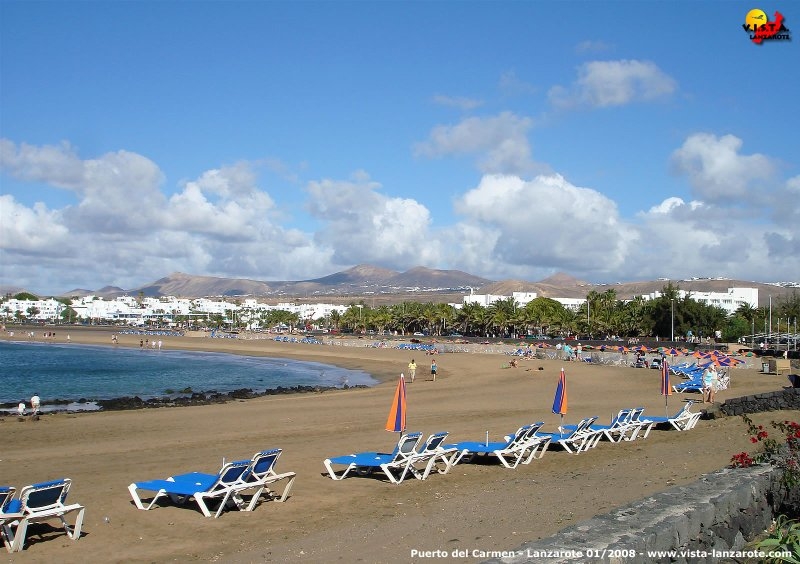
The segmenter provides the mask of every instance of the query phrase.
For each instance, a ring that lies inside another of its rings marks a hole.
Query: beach
[[[496,464],[459,464],[447,475],[432,475],[425,481],[409,479],[398,485],[379,479],[355,476],[336,482],[326,476],[323,459],[360,451],[391,451],[399,436],[383,430],[397,379],[414,357],[418,367],[416,382],[408,384],[408,431],[449,431],[451,441],[499,439],[526,423],[545,421],[544,430],[555,431],[560,417],[550,412],[561,366],[567,373],[569,404],[565,424],[596,414],[604,423],[622,407],[644,406],[646,414],[665,415],[658,371],[549,360],[523,360],[517,368],[504,368],[510,357],[488,353],[437,354],[438,373],[435,383],[429,377],[430,357],[424,353],[363,346],[323,346],[255,340],[164,337],[164,347],[309,360],[366,371],[382,382],[375,387],[267,397],[212,405],[110,412],[44,415],[37,421],[0,418],[4,440],[0,455],[0,485],[21,486],[62,477],[74,480],[68,501],[86,506],[82,538],[76,543],[54,528],[31,529],[27,549],[8,558],[15,562],[149,562],[184,561],[258,562],[266,561],[313,562],[331,561],[408,562],[414,551],[467,551],[469,556],[448,561],[480,562],[482,553],[511,549],[587,518],[676,485],[685,484],[729,464],[732,454],[752,448],[741,418],[704,419],[690,432],[653,430],[647,439],[617,444],[606,443],[578,456],[551,450],[541,459],[511,471]],[[290,498],[284,503],[264,502],[252,512],[227,511],[218,519],[204,518],[192,503],[182,507],[165,504],[147,512],[135,509],[126,487],[133,482],[193,471],[215,473],[224,459],[242,459],[266,448],[283,448],[276,471],[298,473]],[[716,394],[718,400],[782,388],[786,377],[760,374],[755,367],[732,369],[731,387]],[[69,329],[71,342],[111,345],[111,331]],[[771,420],[798,419],[798,412],[756,414],[754,421],[766,424]],[[698,393],[670,395],[668,412],[675,413],[686,398],[701,399]],[[138,346],[140,336],[120,335],[120,346]],[[67,331],[58,329],[60,343]]]

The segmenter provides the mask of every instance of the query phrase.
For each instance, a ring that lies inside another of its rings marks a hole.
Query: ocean
[[[319,363],[275,358],[242,356],[230,354],[162,349],[156,350],[71,344],[14,342],[0,341],[0,403],[17,403],[23,400],[28,404],[30,397],[36,393],[41,397],[44,411],[51,408],[47,403],[57,399],[70,401],[110,399],[128,396],[138,396],[143,399],[173,395],[187,389],[197,392],[215,391],[224,392],[245,388],[258,392],[279,387],[308,386],[341,387],[345,385],[373,385],[377,383],[368,373]],[[80,409],[82,404],[62,406],[58,409]]]

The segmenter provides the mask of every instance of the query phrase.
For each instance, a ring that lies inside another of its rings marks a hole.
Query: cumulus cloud
[[[253,163],[243,162],[203,172],[197,179],[184,183],[180,190],[168,199],[162,191],[163,175],[158,166],[147,158],[129,151],[119,151],[84,160],[70,144],[38,147],[1,140],[0,145],[0,171],[21,182],[38,182],[73,191],[78,203],[53,210],[41,202],[29,207],[5,193],[0,200],[0,256],[4,265],[3,280],[37,289],[84,278],[129,288],[176,270],[222,276],[250,276],[265,279],[286,279],[295,276],[316,275],[329,264],[331,252],[314,244],[312,235],[283,227],[274,218],[279,215],[272,197],[260,187]],[[47,262],[30,257],[48,257]]]
[[[220,237],[226,240],[251,240],[258,235],[255,231],[262,228],[274,206],[272,198],[257,186],[255,172],[249,163],[241,162],[233,166],[206,171],[195,181],[187,182],[181,192],[172,196],[169,201],[168,212],[165,216],[165,225],[174,230]]]
[[[48,145],[39,147],[23,143],[18,146],[8,139],[0,139],[0,168],[11,176],[22,180],[46,183],[55,187],[73,189],[80,187],[85,171],[84,163],[79,159],[74,148],[65,142],[58,145]]]
[[[759,184],[770,179],[774,173],[775,167],[769,158],[760,154],[745,155],[739,154],[743,144],[741,139],[732,135],[717,136],[709,133],[697,133],[688,137],[681,147],[672,154],[672,164],[676,171],[687,176],[696,195],[701,199],[716,202],[732,199],[736,201],[749,198],[751,194],[764,191]]]
[[[651,203],[633,217],[622,217],[616,202],[591,187],[579,187],[558,174],[525,175],[488,173],[453,200],[458,222],[450,225],[436,224],[432,210],[422,201],[389,195],[366,171],[356,171],[347,179],[325,178],[304,183],[305,208],[315,231],[293,229],[284,224],[286,213],[258,178],[263,161],[244,161],[209,169],[184,182],[170,195],[165,195],[163,174],[155,163],[136,153],[119,151],[84,160],[67,144],[50,147],[19,146],[0,141],[0,171],[18,181],[43,183],[74,192],[77,203],[54,209],[43,203],[24,205],[11,194],[0,195],[0,259],[3,283],[56,291],[79,287],[97,288],[108,283],[131,289],[176,270],[215,276],[294,280],[313,278],[364,263],[402,270],[416,265],[463,270],[492,279],[515,278],[534,281],[557,270],[598,281],[710,275],[761,280],[779,264],[782,278],[800,279],[800,175],[780,183],[772,160],[762,155],[743,155],[739,138],[694,133],[671,155],[664,155],[693,185],[692,200],[670,196]],[[467,120],[437,132],[417,149],[429,156],[469,154],[485,159],[507,141],[528,147],[523,134],[531,124],[509,113],[493,118]],[[747,199],[745,187],[763,183],[756,206],[733,205]]]
[[[527,135],[534,122],[529,118],[518,116],[511,112],[504,112],[494,117],[469,117],[454,125],[438,125],[431,132],[427,141],[417,143],[413,150],[417,156],[434,158],[452,155],[472,155],[478,157],[478,168],[484,173],[524,174],[534,170],[536,166],[531,157],[531,150]]]
[[[650,101],[670,96],[677,88],[677,82],[664,72],[652,61],[627,60],[595,61],[585,63],[578,68],[578,77],[570,87],[555,86],[549,90],[549,99],[554,106],[562,108],[581,107],[606,107],[619,106],[642,101]]]
[[[62,220],[69,231],[120,232],[136,233],[153,228],[155,216],[164,202],[160,189],[163,178],[159,168],[150,160],[140,155],[125,151],[109,153],[95,159],[81,160],[73,147],[66,143],[56,146],[34,146],[22,143],[18,148],[13,142],[3,139],[0,143],[0,168],[14,178],[25,181],[32,181],[70,190],[79,198],[79,205],[63,209]]]
[[[317,243],[332,250],[332,260],[339,264],[349,265],[363,263],[372,263],[391,268],[399,268],[420,264],[439,264],[441,258],[439,245],[431,236],[430,231],[432,220],[429,210],[423,205],[413,199],[389,197],[380,192],[381,185],[371,180],[365,172],[359,171],[349,180],[337,180],[327,179],[310,182],[306,189],[309,196],[308,211],[324,223],[316,237]]]
[[[472,233],[490,232],[491,253],[497,263],[538,268],[558,267],[572,271],[593,272],[610,272],[620,267],[637,238],[636,232],[622,221],[615,203],[595,190],[575,186],[559,175],[542,175],[529,180],[507,175],[485,175],[477,187],[467,192],[456,204],[456,209],[464,218],[464,223],[472,227]]]
[[[56,256],[64,252],[64,246],[55,242],[63,241],[68,234],[67,228],[63,226],[59,211],[49,210],[43,203],[37,203],[32,207],[27,207],[18,203],[11,195],[5,194],[0,196],[0,249],[15,249],[18,254],[31,257],[36,256]]]

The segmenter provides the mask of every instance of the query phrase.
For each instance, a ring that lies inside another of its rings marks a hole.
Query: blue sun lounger
[[[29,525],[59,519],[68,537],[74,541],[80,538],[85,509],[81,504],[66,505],[65,501],[71,485],[71,479],[64,478],[47,482],[38,483],[26,486],[21,490],[18,499],[9,499],[8,492],[14,488],[7,488],[5,494],[5,507],[0,515],[2,523],[4,542],[9,552],[18,552],[23,550]],[[65,517],[72,512],[77,512],[75,523],[71,527]],[[15,533],[12,528],[16,529]]]
[[[602,430],[593,430],[592,426],[597,419],[597,415],[582,420],[571,429],[564,427],[557,433],[541,433],[541,435],[551,437],[552,444],[562,448],[567,452],[573,454],[578,454],[596,446],[604,434]]]
[[[13,544],[15,538],[15,534],[12,528],[17,526],[19,520],[25,516],[19,510],[20,501],[14,498],[15,488],[8,486],[0,486],[0,537],[9,553],[11,552]]]
[[[330,458],[323,462],[332,480],[342,480],[354,469],[358,475],[368,475],[377,470],[382,471],[392,483],[399,484],[409,471],[409,464],[412,458],[417,452],[417,448],[422,438],[422,434],[418,432],[402,434],[392,453],[364,452]],[[333,467],[334,466],[346,466],[342,474],[337,475]],[[394,475],[395,470],[401,473],[399,477]]]
[[[411,472],[417,479],[425,480],[435,468],[439,474],[447,474],[454,464],[454,460],[458,453],[454,447],[450,447],[443,444],[449,434],[448,432],[438,432],[430,435],[428,439],[409,458],[408,463],[404,472],[400,477],[401,482],[407,472]],[[425,468],[420,470],[417,465],[425,464]]]
[[[660,427],[668,425],[679,431],[686,431],[694,428],[702,415],[702,412],[691,412],[690,408],[693,404],[695,400],[687,400],[682,409],[678,411],[675,415],[667,417],[659,416],[652,416],[645,414],[641,415],[642,420]]]
[[[162,480],[154,480],[131,483],[128,489],[137,508],[141,510],[150,510],[161,497],[169,497],[175,504],[182,504],[190,499],[194,499],[204,516],[208,517],[212,516],[208,503],[213,500],[219,500],[220,504],[214,516],[215,518],[219,516],[234,492],[234,485],[243,484],[244,475],[250,466],[252,460],[241,460],[224,464],[217,474],[208,474],[196,472],[173,476]],[[137,490],[154,491],[155,495],[146,507],[142,501]]]
[[[478,456],[495,456],[505,468],[516,468],[532,448],[532,435],[541,427],[542,423],[521,426],[513,435],[506,436],[504,441],[465,441],[446,446],[453,447],[458,450],[458,454],[453,460],[453,464],[457,464],[463,460],[472,461]],[[527,458],[528,462],[534,458],[529,454]]]

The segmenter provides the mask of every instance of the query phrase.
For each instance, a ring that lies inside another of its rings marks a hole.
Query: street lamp
[[[674,299],[671,299],[671,342],[675,343],[674,342]]]

